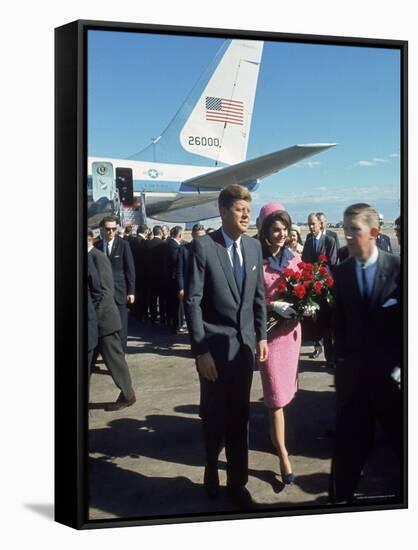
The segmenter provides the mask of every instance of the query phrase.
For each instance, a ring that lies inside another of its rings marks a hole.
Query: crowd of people
[[[218,458],[223,445],[226,453],[227,489],[236,506],[247,510],[254,504],[246,486],[248,478],[248,428],[251,386],[255,361],[259,364],[265,405],[269,414],[271,441],[276,448],[283,484],[293,484],[295,478],[285,439],[285,409],[298,390],[298,367],[302,338],[308,335],[313,344],[312,358],[320,357],[323,348],[326,364],[335,374],[337,401],[335,443],[329,486],[330,502],[352,503],[368,452],[372,446],[377,422],[381,425],[388,442],[398,458],[402,459],[402,428],[401,369],[402,345],[400,257],[393,254],[389,237],[382,234],[379,214],[369,204],[359,203],[345,208],[343,229],[347,244],[341,248],[336,232],[329,230],[324,212],[311,212],[307,218],[309,232],[304,243],[299,228],[293,224],[290,215],[281,203],[273,202],[263,206],[257,219],[257,234],[253,239],[246,235],[250,222],[251,194],[244,186],[230,185],[221,191],[218,202],[222,226],[217,230],[197,224],[192,228],[192,241],[184,242],[183,227],[139,225],[135,237],[130,227],[118,234],[117,218],[106,216],[101,223],[102,238],[94,241],[92,232],[88,230],[89,369],[100,353],[120,391],[117,401],[108,406],[109,411],[131,406],[136,399],[125,357],[129,309],[137,320],[158,323],[177,333],[188,331],[200,382],[200,413],[206,457],[203,483],[209,499],[219,496]],[[333,279],[334,301],[322,300],[318,312],[299,321],[292,303],[277,298],[277,283],[286,268],[299,273],[303,265],[317,263],[321,257]],[[267,317],[273,313],[282,320],[267,334]],[[400,246],[400,216],[394,224]]]

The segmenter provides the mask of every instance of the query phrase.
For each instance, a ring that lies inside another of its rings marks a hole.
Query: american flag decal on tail
[[[244,106],[242,101],[213,97],[206,96],[206,107],[205,111],[206,115],[206,120],[211,121],[228,123],[240,125],[243,125],[244,121]]]

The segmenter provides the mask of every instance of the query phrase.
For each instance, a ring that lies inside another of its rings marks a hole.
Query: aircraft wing
[[[198,222],[203,219],[219,217],[218,202],[219,190],[216,192],[210,192],[199,194],[195,192],[191,193],[178,193],[174,199],[166,204],[159,203],[156,209],[151,205],[147,207],[147,215],[152,218],[170,223]]]
[[[307,144],[305,145],[297,145],[229,166],[184,181],[185,184],[201,189],[223,188],[231,184],[249,184],[268,176],[302,160],[310,157],[320,152],[335,146],[337,144]]]

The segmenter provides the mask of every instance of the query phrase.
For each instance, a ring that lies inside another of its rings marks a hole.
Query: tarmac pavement
[[[89,428],[89,484],[91,520],[142,518],[160,518],[205,515],[209,518],[237,512],[223,487],[218,500],[207,500],[203,485],[204,454],[200,420],[198,415],[199,389],[198,377],[190,351],[187,334],[171,334],[168,330],[150,322],[139,323],[130,317],[127,359],[137,398],[135,405],[116,412],[105,412],[104,405],[117,399],[119,391],[104,365],[99,363],[99,372],[93,372],[90,387]],[[303,346],[299,368],[299,390],[291,404],[285,409],[288,450],[296,480],[293,485],[284,485],[279,474],[279,462],[269,438],[267,412],[263,404],[260,372],[255,370],[252,388],[249,449],[249,480],[247,486],[255,502],[254,514],[267,515],[277,510],[287,513],[291,510],[327,510],[327,493],[334,433],[335,395],[333,371],[324,367],[324,357],[310,361],[311,346]],[[385,448],[382,438],[378,436],[376,446],[364,470],[364,475],[359,488],[359,502],[372,505],[383,497],[391,502],[400,483],[399,468],[391,452]],[[221,486],[225,487],[225,455],[222,451],[219,464]]]

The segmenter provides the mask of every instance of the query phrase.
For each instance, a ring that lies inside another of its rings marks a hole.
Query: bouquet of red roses
[[[290,268],[285,268],[277,281],[277,293],[273,301],[285,302],[290,303],[292,308],[296,311],[296,315],[294,319],[302,320],[303,317],[316,315],[320,308],[321,303],[325,300],[331,304],[333,297],[333,289],[334,281],[326,266],[327,260],[326,256],[320,255],[317,262],[313,263],[300,262],[298,265],[299,270],[296,271]],[[267,332],[279,324],[284,321],[283,317],[273,312],[271,312],[267,322]]]

